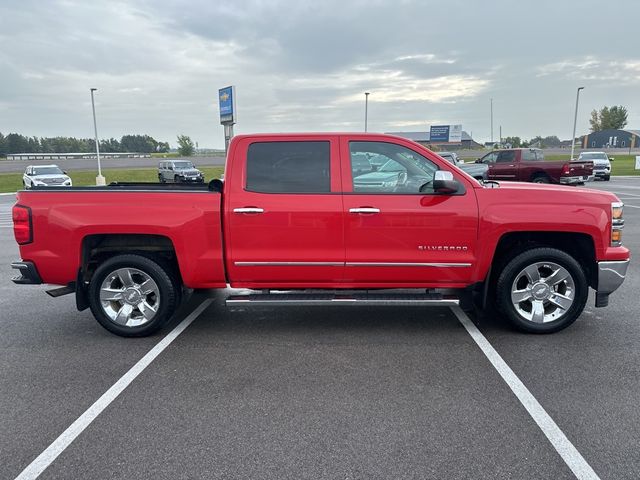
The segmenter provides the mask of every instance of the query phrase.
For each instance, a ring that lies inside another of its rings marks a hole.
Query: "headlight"
[[[32,182],[33,185],[38,186],[42,186],[46,185],[45,182],[39,180],[33,179]]]
[[[392,187],[396,185],[397,185],[397,180],[392,180],[388,181],[383,181],[382,183],[382,187]]]
[[[624,204],[621,202],[612,202],[611,206],[612,210],[612,216],[611,239],[611,246],[620,246],[622,243],[622,231],[624,227],[623,208]]]

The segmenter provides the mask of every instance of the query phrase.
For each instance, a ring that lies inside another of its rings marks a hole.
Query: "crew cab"
[[[499,180],[562,184],[572,185],[585,183],[594,179],[593,163],[589,161],[573,161],[569,162],[555,161],[545,161],[542,149],[534,148],[517,148],[513,149],[505,149],[492,151],[475,162],[488,165],[487,175],[490,180]]]
[[[623,205],[614,194],[595,190],[511,182],[481,183],[418,143],[386,134],[319,134],[241,135],[231,140],[225,166],[225,181],[213,180],[207,185],[159,184],[113,184],[103,187],[38,188],[18,192],[13,212],[14,232],[22,259],[11,265],[21,273],[13,281],[19,284],[51,284],[61,286],[48,292],[53,296],[74,293],[79,311],[89,307],[100,325],[121,336],[147,336],[165,325],[179,305],[183,289],[240,289],[225,299],[228,305],[410,305],[431,305],[458,300],[464,309],[496,308],[517,327],[528,332],[549,333],[567,327],[582,313],[591,286],[596,292],[596,307],[606,306],[610,296],[623,282],[630,259],[629,250],[622,245]],[[363,158],[375,157],[381,166],[374,174],[360,170]]]

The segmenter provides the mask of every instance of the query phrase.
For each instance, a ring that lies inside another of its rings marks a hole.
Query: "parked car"
[[[41,186],[53,186],[57,187],[68,186],[72,186],[72,179],[61,169],[56,165],[52,164],[50,165],[27,166],[23,175],[23,185],[25,189]]]
[[[593,180],[593,161],[573,161],[569,162],[555,161],[544,161],[543,150],[536,148],[519,148],[492,151],[475,162],[488,165],[488,179],[493,180],[501,180],[543,183],[551,183],[572,185],[581,184]]]
[[[581,152],[578,157],[577,161],[592,161],[594,165],[593,170],[595,178],[600,178],[606,181],[610,181],[611,169],[611,165],[610,161],[615,159],[614,157],[610,157],[604,152]]]
[[[195,167],[191,161],[179,160],[167,160],[159,162],[158,171],[158,178],[160,183],[165,183],[169,182],[178,183],[204,183],[204,176],[202,172]]]
[[[488,165],[484,164],[478,164],[476,163],[468,164],[459,158],[455,152],[438,152],[438,155],[464,171],[468,174],[473,177],[477,180],[488,180]]]
[[[122,336],[146,336],[165,326],[179,306],[183,289],[252,289],[228,294],[226,305],[256,306],[303,305],[432,305],[450,302],[450,295],[457,295],[463,308],[484,308],[493,304],[515,326],[528,332],[551,333],[569,326],[582,314],[591,288],[595,290],[595,307],[606,307],[610,295],[624,282],[631,252],[622,244],[623,206],[617,196],[607,191],[509,182],[479,183],[422,145],[403,138],[378,134],[306,134],[234,136],[228,150],[225,183],[214,180],[209,185],[167,185],[130,184],[18,192],[12,216],[21,259],[11,265],[20,272],[13,281],[18,284],[52,284],[62,286],[49,292],[54,297],[73,293],[78,310],[90,308],[97,321],[108,330]],[[386,156],[389,160],[376,171],[356,173],[367,153]],[[394,191],[386,181],[403,187]]]

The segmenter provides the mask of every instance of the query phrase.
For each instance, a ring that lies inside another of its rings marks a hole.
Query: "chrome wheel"
[[[558,320],[569,310],[574,303],[576,292],[575,282],[568,270],[554,262],[537,262],[526,267],[516,276],[511,288],[511,301],[518,315],[532,323],[541,324]]]
[[[160,306],[160,290],[155,281],[147,274],[139,269],[131,268],[119,268],[106,276],[100,287],[100,304],[105,314],[116,324],[128,327],[136,327],[150,322],[156,315]]]

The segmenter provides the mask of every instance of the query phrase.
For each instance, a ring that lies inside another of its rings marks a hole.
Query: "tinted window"
[[[63,174],[63,172],[57,167],[37,167],[33,169],[33,174],[36,175],[42,175],[59,174]]]
[[[316,142],[260,142],[251,144],[248,149],[247,158],[247,174],[246,189],[250,191],[268,193],[327,193],[331,191],[330,162],[330,141],[318,141]]]
[[[437,165],[414,151],[398,145],[384,142],[350,142],[350,151],[353,191],[357,193],[392,193],[403,194],[432,193],[432,183],[435,173],[438,169]],[[369,171],[359,170],[360,162],[362,157],[374,158],[378,161],[387,160],[382,164]]]
[[[500,151],[497,156],[496,163],[514,163],[515,161],[515,151]]]

